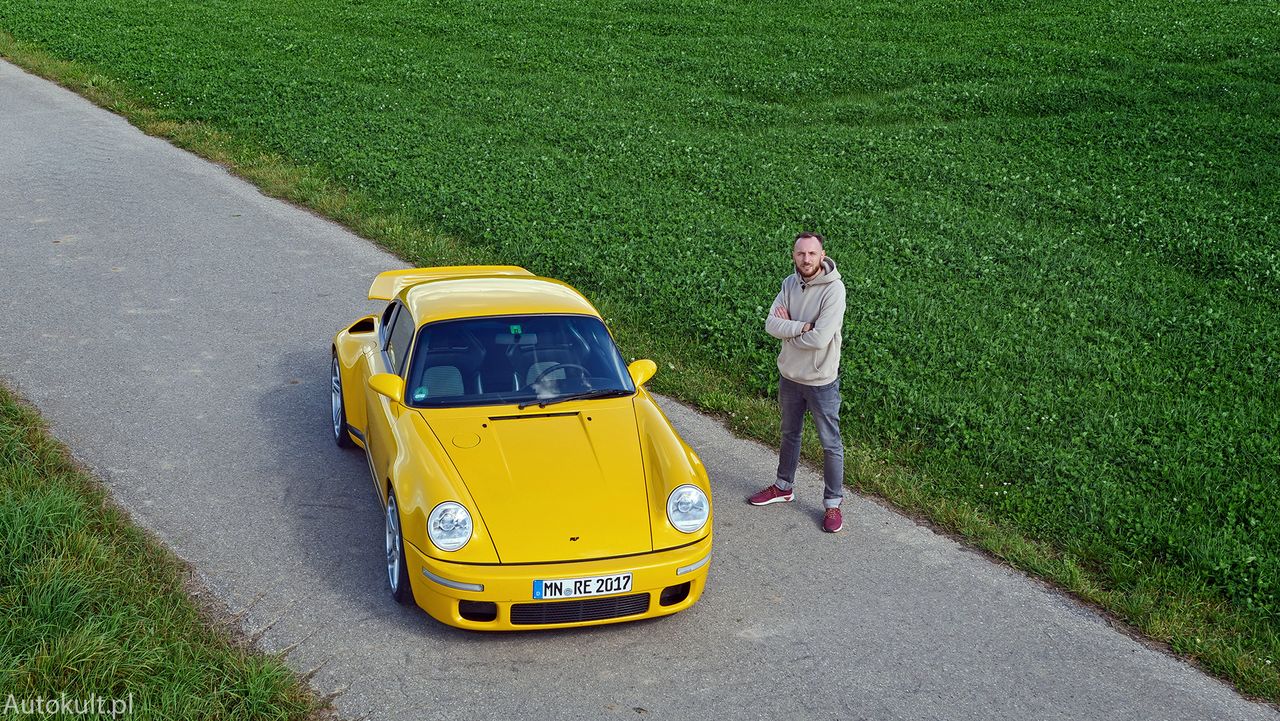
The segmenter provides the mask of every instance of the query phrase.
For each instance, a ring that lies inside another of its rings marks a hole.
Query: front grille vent
[[[650,597],[648,592],[634,595],[563,601],[514,604],[511,608],[511,624],[516,625],[536,625],[581,622],[625,617],[644,613],[649,609]]]

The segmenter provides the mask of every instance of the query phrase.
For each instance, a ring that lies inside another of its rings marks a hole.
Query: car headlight
[[[685,533],[693,533],[701,529],[707,522],[710,512],[710,503],[705,493],[698,487],[691,485],[682,485],[675,489],[669,496],[667,503],[667,517],[675,528]]]
[[[435,546],[444,551],[455,551],[463,547],[469,540],[472,534],[472,520],[466,508],[457,502],[447,501],[436,506],[429,515],[427,525],[429,538]]]

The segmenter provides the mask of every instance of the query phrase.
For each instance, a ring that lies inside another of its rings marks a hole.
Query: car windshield
[[[414,407],[443,407],[543,403],[571,396],[602,397],[631,394],[636,391],[622,357],[603,323],[596,317],[570,315],[529,315],[461,319],[425,324],[419,331],[406,384],[406,402]]]

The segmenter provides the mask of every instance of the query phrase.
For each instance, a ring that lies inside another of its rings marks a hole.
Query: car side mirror
[[[370,377],[368,383],[371,390],[397,403],[403,403],[405,386],[404,380],[397,375],[389,373],[379,373]]]
[[[657,366],[654,361],[646,359],[633,361],[628,367],[628,372],[634,383],[638,387],[642,386],[656,374],[657,370]]]

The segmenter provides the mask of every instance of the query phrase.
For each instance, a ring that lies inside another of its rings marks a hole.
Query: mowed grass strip
[[[1280,700],[1280,382],[1280,237],[1274,211],[1280,204],[1280,24],[1268,2],[810,3],[798,9],[769,3],[367,2],[173,3],[8,0],[0,9],[5,53],[107,99],[144,126],[238,168],[270,191],[317,207],[419,264],[466,261],[515,263],[573,282],[599,303],[627,348],[663,361],[657,387],[725,415],[739,431],[775,440],[773,344],[759,326],[787,264],[789,238],[800,228],[825,231],[851,291],[843,372],[845,431],[857,443],[850,480],[1098,603],[1256,694]]]
[[[283,662],[239,646],[224,631],[207,624],[183,589],[184,568],[166,549],[149,539],[108,502],[102,489],[69,461],[65,450],[45,433],[37,415],[0,386],[0,705],[15,703],[19,712],[34,710],[37,699],[45,703],[71,702],[70,710],[92,708],[97,712],[132,711],[131,719],[319,719],[319,705]]]

